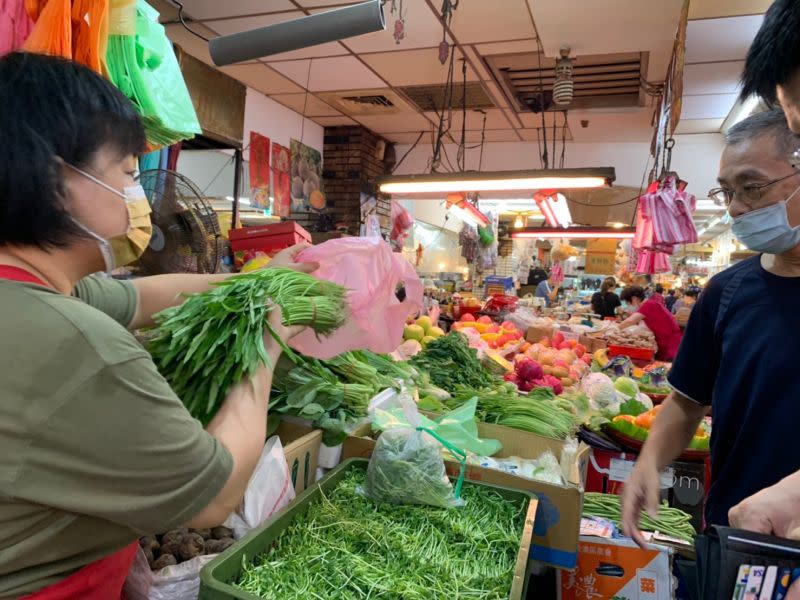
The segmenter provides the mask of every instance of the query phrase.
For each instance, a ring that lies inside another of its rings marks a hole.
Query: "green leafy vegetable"
[[[269,326],[267,318],[274,305],[281,306],[284,325],[307,325],[321,335],[328,335],[341,326],[345,318],[345,288],[290,269],[274,268],[234,276],[216,284],[212,290],[189,296],[183,304],[169,308],[155,315],[156,327],[148,348],[159,370],[182,400],[191,414],[205,424],[211,420],[230,389],[244,378],[253,375],[260,365],[269,365],[263,337],[267,330],[291,354],[285,344]]]
[[[465,337],[457,332],[453,332],[430,342],[424,351],[411,359],[411,365],[427,372],[435,385],[447,391],[452,393],[458,385],[465,385],[479,388],[490,385],[495,381],[492,375],[486,371],[478,359],[476,350],[470,348]]]
[[[295,519],[267,553],[245,561],[236,583],[238,587],[258,597],[271,600],[350,599],[416,600],[470,598],[486,600],[505,600],[509,596],[527,509],[527,501],[510,501],[493,489],[466,483],[463,489],[466,505],[458,510],[421,506],[378,504],[356,493],[356,488],[364,483],[364,471],[354,469],[325,497],[311,505],[304,515]]]

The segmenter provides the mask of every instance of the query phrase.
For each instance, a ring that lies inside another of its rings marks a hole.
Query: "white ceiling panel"
[[[448,70],[447,64],[443,65],[438,61],[438,54],[435,48],[384,53],[362,54],[361,58],[383,77],[389,84],[395,86],[445,84]],[[467,80],[472,81],[478,80],[472,69],[467,68]],[[457,79],[461,80],[460,70]]]
[[[174,25],[166,25],[165,29],[168,36],[174,43],[178,45],[187,53],[210,65],[213,65],[208,49],[208,43],[189,32],[179,23]],[[210,38],[217,35],[212,31],[200,24],[193,24],[192,28],[200,34]]]
[[[516,113],[517,117],[521,122],[524,128],[539,128],[543,126],[541,113],[525,112],[520,113]],[[562,112],[546,112],[544,122],[546,127],[552,128],[554,121],[557,127],[562,127],[564,119]]]
[[[715,119],[724,118],[728,115],[736,100],[738,94],[714,94],[712,95],[684,95],[682,103],[681,119]]]
[[[417,141],[420,132],[402,132],[398,133],[386,133],[382,134],[390,141],[400,144],[412,144]],[[432,143],[433,138],[431,133],[426,131],[423,134],[419,141],[419,142],[423,147]]]
[[[522,129],[517,131],[519,134],[523,141],[538,141],[539,137],[539,131],[536,129]]]
[[[337,116],[341,116],[341,113],[316,97],[312,94],[301,93],[297,94],[276,94],[272,95],[273,99],[278,102],[300,114],[310,117]]]
[[[459,4],[457,9],[453,13],[451,28],[455,36],[461,44],[470,43],[493,42],[511,39],[518,39],[531,38],[535,36],[535,32],[531,18],[524,0],[496,0],[492,1],[482,0],[473,0]]]
[[[687,26],[686,63],[713,62],[744,59],[751,43],[763,20],[763,15],[752,15],[715,19],[709,19],[690,21]]]
[[[354,2],[350,0],[297,0],[297,4],[298,4],[307,9],[322,8],[330,9],[335,6],[344,5],[356,4],[363,0],[358,0]]]
[[[296,6],[289,0],[226,0],[222,2],[218,0],[181,0],[186,14],[190,15],[193,19],[200,20],[275,12],[296,10]]]
[[[463,46],[466,55],[473,66],[476,70],[479,78],[485,81],[493,79],[489,71],[483,63],[481,56],[473,46],[465,45],[467,46]]]
[[[303,92],[301,88],[290,80],[268,67],[262,63],[255,63],[253,64],[239,64],[220,68],[220,70],[247,85],[267,95],[289,93],[296,93]]]
[[[504,129],[502,130],[487,130],[485,133],[485,142],[513,142],[520,141],[520,138],[514,129]],[[470,144],[480,143],[482,138],[482,133],[479,131],[466,131],[466,142]],[[454,134],[457,140],[460,140],[460,131]]]
[[[501,109],[488,109],[486,112],[486,129],[509,129],[511,126]],[[467,110],[466,115],[466,130],[480,130],[483,128],[483,114],[475,110]],[[459,110],[454,110],[452,114],[452,120],[450,128],[454,135],[460,136],[462,121],[462,112]],[[433,112],[427,112],[426,114],[433,122],[438,123],[439,117]]]
[[[712,133],[719,132],[725,119],[723,118],[719,118],[717,119],[681,119],[676,129],[676,134],[685,134]]]
[[[269,62],[271,66],[297,83],[304,87],[309,80],[309,91],[329,91],[347,89],[376,88],[384,88],[386,84],[354,56],[338,56],[340,57],[323,58],[297,61]]]
[[[315,122],[324,127],[342,126],[351,125],[358,125],[358,123],[351,118],[341,115],[343,116],[321,116],[312,118]]]
[[[413,132],[426,131],[431,128],[431,123],[419,113],[402,113],[397,115],[365,116],[359,116],[355,118],[366,127],[378,133],[407,132]]]
[[[683,93],[687,95],[737,93],[739,89],[739,79],[742,73],[744,61],[731,61],[727,62],[690,64],[685,65]]]
[[[419,48],[432,48],[438,46],[442,38],[442,26],[440,22],[424,1],[419,0],[410,2],[404,2],[405,37],[398,43],[394,39],[394,30],[396,15],[390,14],[388,6],[384,8],[387,26],[385,30],[355,37],[344,40],[345,45],[355,52],[359,53],[382,52],[405,50]]]
[[[714,18],[739,15],[761,14],[765,12],[772,2],[772,0],[692,0],[689,9],[689,20]]]
[[[578,142],[604,142],[608,143],[621,142],[642,142],[651,140],[653,131],[650,124],[651,115],[649,110],[634,112],[570,111],[568,117],[570,129],[574,140]],[[588,126],[584,128],[581,123],[582,120],[588,120]]]
[[[531,53],[538,53],[538,45],[535,37],[530,39],[480,44],[476,46],[477,50],[485,56],[504,54]]]

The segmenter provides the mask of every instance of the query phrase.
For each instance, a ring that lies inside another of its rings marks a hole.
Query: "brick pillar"
[[[360,204],[361,191],[371,194],[376,194],[377,190],[373,184],[374,180],[386,173],[384,160],[377,155],[377,148],[382,141],[387,151],[391,144],[371,131],[360,126],[338,126],[324,129],[323,172],[324,187],[327,199],[327,213],[331,215],[336,226],[346,227],[349,234],[358,235],[361,223]],[[378,212],[382,229],[390,230],[390,199],[379,197]]]

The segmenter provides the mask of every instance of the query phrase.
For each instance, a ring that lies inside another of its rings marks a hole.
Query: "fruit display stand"
[[[340,481],[353,469],[365,470],[369,461],[362,459],[351,459],[342,463],[322,480],[298,496],[293,503],[225,551],[204,567],[201,573],[201,582],[198,600],[259,600],[259,597],[242,590],[233,585],[243,568],[243,562],[267,551],[296,518],[308,511],[314,502],[333,490]],[[489,487],[505,498],[515,500],[528,499],[528,507],[524,525],[520,533],[519,547],[509,600],[521,600],[525,597],[529,563],[529,552],[538,502],[533,494],[521,490],[478,482],[472,484]]]

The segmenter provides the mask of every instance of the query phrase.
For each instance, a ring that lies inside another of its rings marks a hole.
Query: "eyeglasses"
[[[717,205],[727,207],[733,202],[734,197],[738,197],[741,202],[751,208],[761,200],[763,190],[768,187],[776,183],[783,181],[800,173],[796,170],[785,176],[760,184],[751,184],[742,186],[738,189],[720,188],[716,188],[709,190],[708,197],[714,201]]]

